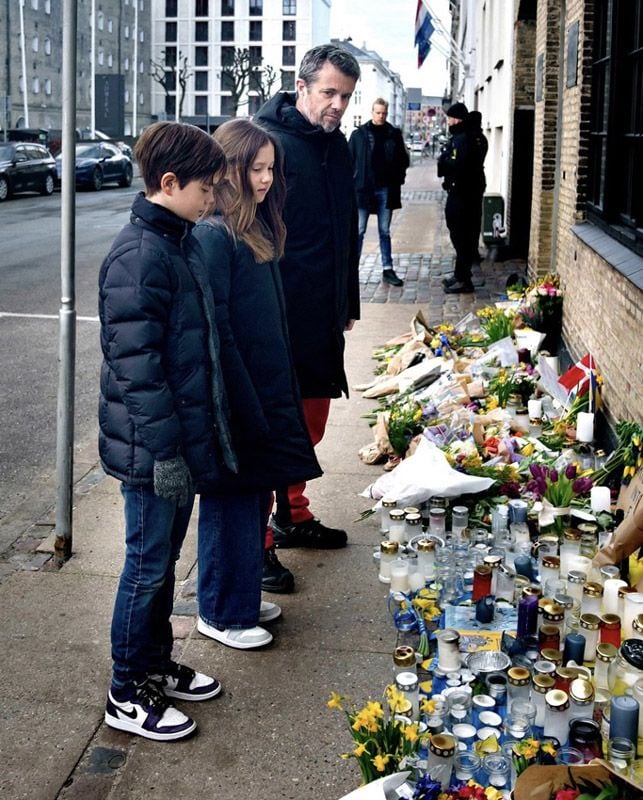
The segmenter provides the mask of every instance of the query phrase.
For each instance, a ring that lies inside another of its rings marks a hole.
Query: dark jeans
[[[170,617],[173,606],[175,582],[175,567],[187,530],[194,498],[185,507],[178,507],[175,502],[155,496],[152,486],[133,486],[122,483],[121,490],[124,500],[126,535],[125,563],[121,574],[114,607],[111,632],[113,667],[113,685],[120,688],[129,682],[141,680],[148,674],[156,672],[166,666],[171,657],[173,638]]]
[[[225,628],[251,628],[258,624],[261,596],[261,583],[263,571],[264,538],[272,496],[270,492],[232,495],[201,495],[199,507],[198,536],[198,591],[199,615],[208,624]]]
[[[454,276],[459,281],[470,283],[472,263],[477,250],[480,233],[480,226],[482,198],[478,196],[470,196],[451,191],[448,195],[445,208],[446,221],[452,243],[456,253]]]
[[[387,208],[388,189],[384,188],[374,190],[377,210],[377,218],[381,260],[384,268],[393,266],[391,245],[390,228],[392,217],[392,210]],[[363,241],[370,213],[368,209],[358,208],[358,221],[359,255],[361,256]]]

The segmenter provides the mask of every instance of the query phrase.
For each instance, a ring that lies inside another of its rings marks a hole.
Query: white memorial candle
[[[593,486],[591,489],[591,509],[594,514],[597,514],[603,511],[611,511],[611,495],[609,487],[605,486]]]
[[[604,583],[603,606],[603,613],[617,614],[619,609],[618,594],[619,587],[620,588],[628,585],[624,580],[614,579],[606,579]]]
[[[576,439],[580,442],[589,443],[593,441],[594,435],[594,414],[590,412],[579,412],[577,416]]]

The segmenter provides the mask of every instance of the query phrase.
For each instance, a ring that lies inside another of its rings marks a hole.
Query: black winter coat
[[[322,474],[305,423],[289,345],[281,281],[277,262],[258,264],[250,248],[242,241],[233,239],[220,217],[198,223],[194,233],[202,248],[213,288],[216,322],[219,335],[222,370],[230,406],[232,439],[240,464],[239,475],[229,476],[212,487],[214,491],[227,489],[238,490],[272,489],[318,477]]]
[[[285,254],[280,264],[294,364],[302,396],[306,398],[337,397],[348,389],[344,368],[344,332],[348,319],[359,319],[359,266],[357,232],[357,211],[352,174],[353,167],[345,138],[339,129],[327,134],[320,127],[311,125],[295,108],[295,95],[281,92],[263,105],[253,120],[276,135],[284,150],[287,191],[284,219],[287,230]]]
[[[225,394],[216,353],[216,332],[208,321],[207,308],[215,312],[200,249],[190,232],[194,226],[139,194],[134,200],[130,222],[121,230],[101,268],[99,278],[99,307],[103,360],[100,382],[99,421],[99,452],[105,472],[132,485],[153,483],[153,461],[163,461],[181,454],[185,459],[197,487],[217,479],[236,463],[230,444],[228,424],[225,414]]]
[[[374,193],[376,188],[372,164],[372,155],[374,144],[372,131],[372,122],[368,122],[354,130],[350,137],[348,144],[354,164],[354,175],[358,207],[376,214],[377,210]],[[384,150],[388,180],[387,185],[387,208],[393,210],[401,208],[401,186],[405,181],[406,173],[410,160],[400,130],[387,122],[383,126],[385,135]]]
[[[480,129],[479,134],[469,131],[463,121],[450,127],[451,135],[444,149],[438,159],[438,176],[444,178],[444,187],[451,193],[460,195],[464,198],[469,197],[475,202],[479,201],[486,187],[486,183],[483,166],[487,150],[486,140]]]

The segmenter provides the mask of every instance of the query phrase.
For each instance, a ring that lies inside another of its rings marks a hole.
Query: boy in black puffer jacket
[[[135,152],[146,189],[134,199],[130,223],[121,231],[102,266],[99,279],[99,307],[103,358],[99,415],[100,429],[99,450],[104,471],[122,481],[127,548],[112,619],[113,676],[104,718],[109,726],[160,741],[182,739],[196,730],[195,722],[170,704],[170,699],[203,700],[216,696],[222,689],[218,681],[171,660],[173,640],[170,618],[173,604],[175,569],[192,510],[194,490],[224,470],[236,471],[236,459],[230,443],[214,316],[214,304],[197,241],[192,236],[192,227],[213,202],[214,178],[225,169],[225,158],[219,145],[203,131],[185,124],[165,122],[148,127],[138,140]]]

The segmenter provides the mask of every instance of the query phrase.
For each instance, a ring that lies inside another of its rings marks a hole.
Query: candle
[[[380,557],[380,561],[379,580],[384,583],[390,583],[391,577],[391,565],[397,558],[399,547],[398,542],[393,542],[386,540],[381,543],[380,548],[381,552]]]
[[[583,664],[586,639],[581,633],[571,632],[565,638],[563,657],[563,663],[566,665],[571,659],[579,665]]]
[[[634,697],[627,695],[621,695],[612,698],[610,706],[610,739],[617,738],[623,738],[628,739],[636,748],[638,737],[639,704]]]
[[[544,735],[548,738],[552,737],[558,739],[560,745],[564,745],[568,742],[570,713],[569,710],[569,697],[565,691],[554,689],[548,692],[545,696],[547,711],[545,716]]]
[[[392,509],[389,515],[390,519],[388,537],[391,541],[395,541],[402,544],[406,538],[405,514],[402,509]]]
[[[530,580],[530,581],[534,579],[533,563],[531,557],[526,554],[515,556],[514,563],[514,569],[518,575],[522,575]]]
[[[409,580],[409,573],[408,564],[405,560],[397,559],[390,565],[390,584],[389,588],[391,593],[408,593],[410,589]]]
[[[603,511],[609,512],[611,509],[611,493],[609,487],[605,486],[593,486],[590,493],[591,501],[591,509],[594,514],[597,514]]]
[[[450,672],[457,671],[461,665],[459,646],[460,637],[457,631],[452,629],[444,629],[436,634],[438,645],[438,667],[444,672]]]
[[[542,416],[542,399],[530,399],[528,402],[528,412],[530,419],[535,420],[541,420]]]
[[[643,593],[639,592],[625,594],[623,612],[623,639],[632,638],[633,630],[633,624],[634,620],[639,614],[643,612]]]
[[[577,416],[576,438],[578,442],[592,443],[594,436],[594,414],[590,412],[579,412]]]
[[[611,578],[604,581],[603,607],[604,613],[617,614],[619,609],[618,594],[619,588],[629,585],[624,581],[619,579]]]
[[[544,361],[558,376],[559,372],[559,360],[558,356],[544,356]]]

